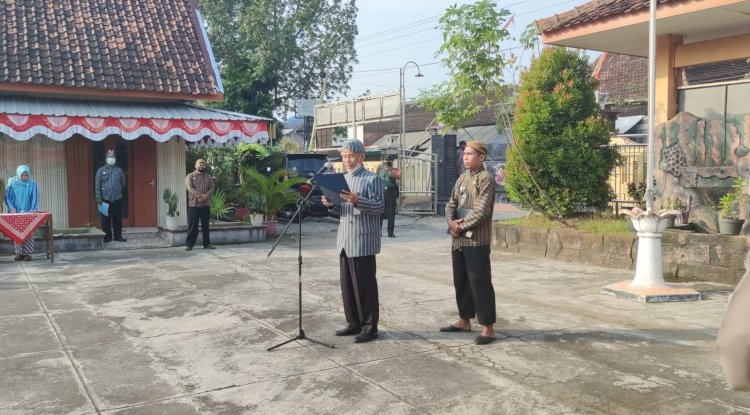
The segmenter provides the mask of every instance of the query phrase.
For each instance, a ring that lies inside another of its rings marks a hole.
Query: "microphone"
[[[322,167],[317,171],[315,173],[311,175],[308,181],[309,184],[314,185],[317,176],[332,168],[334,166],[328,161],[326,161]]]
[[[313,177],[314,177],[332,168],[334,166],[328,161],[326,161],[322,167],[316,172],[314,173]]]

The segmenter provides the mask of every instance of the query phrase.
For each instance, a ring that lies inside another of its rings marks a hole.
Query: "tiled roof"
[[[693,85],[720,82],[726,82],[746,79],[750,79],[750,59],[740,59],[729,61],[712,63],[688,67],[684,68],[683,75],[683,85]]]
[[[598,79],[599,83],[598,90],[603,93],[608,93],[607,98],[608,102],[619,101],[634,102],[647,101],[648,95],[648,59],[640,57],[604,52],[600,57],[594,77]]]
[[[548,18],[537,20],[535,23],[539,32],[542,33],[587,23],[609,17],[637,12],[649,9],[650,0],[594,0],[571,10]],[[684,2],[690,0],[658,0],[659,5],[670,3]]]
[[[0,5],[0,91],[7,84],[42,87],[87,88],[110,92],[120,91],[188,95],[203,99],[220,94],[197,15],[194,0],[53,0],[4,0]]]

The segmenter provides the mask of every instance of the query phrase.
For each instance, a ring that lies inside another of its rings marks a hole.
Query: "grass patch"
[[[597,233],[609,233],[624,234],[629,233],[627,219],[621,218],[601,216],[587,217],[580,217],[567,219],[566,221],[572,229],[584,232]],[[527,217],[501,220],[500,223],[511,225],[522,226],[545,229],[560,228],[566,228],[563,224],[539,215],[534,215]]]

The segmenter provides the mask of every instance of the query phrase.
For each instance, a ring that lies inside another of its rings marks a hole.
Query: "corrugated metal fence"
[[[7,136],[0,134],[0,175],[7,185],[8,178],[15,176],[16,168],[22,164],[27,164],[31,169],[33,179],[38,183],[40,194],[40,210],[53,213],[55,229],[68,228],[68,206],[64,144],[41,136],[36,136],[26,141],[16,141]]]

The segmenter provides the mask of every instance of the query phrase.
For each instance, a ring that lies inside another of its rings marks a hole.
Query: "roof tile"
[[[599,83],[598,90],[608,94],[607,99],[611,102],[615,101],[634,102],[646,101],[648,94],[648,62],[647,58],[611,53],[603,53],[600,57],[600,68],[598,72],[598,79]]]
[[[586,23],[609,17],[631,13],[639,12],[640,10],[649,8],[650,0],[594,0],[577,7],[572,10],[543,19],[535,21],[537,29],[540,33],[545,33]],[[659,5],[670,3],[684,2],[692,0],[658,0]]]
[[[60,85],[98,89],[164,93],[188,93],[192,95],[214,95],[219,93],[210,63],[203,54],[200,28],[196,27],[195,9],[191,0],[152,0],[148,2],[134,1],[66,0],[43,2],[36,0],[6,0],[0,3],[0,52],[7,59],[0,59],[0,81],[44,85]]]

